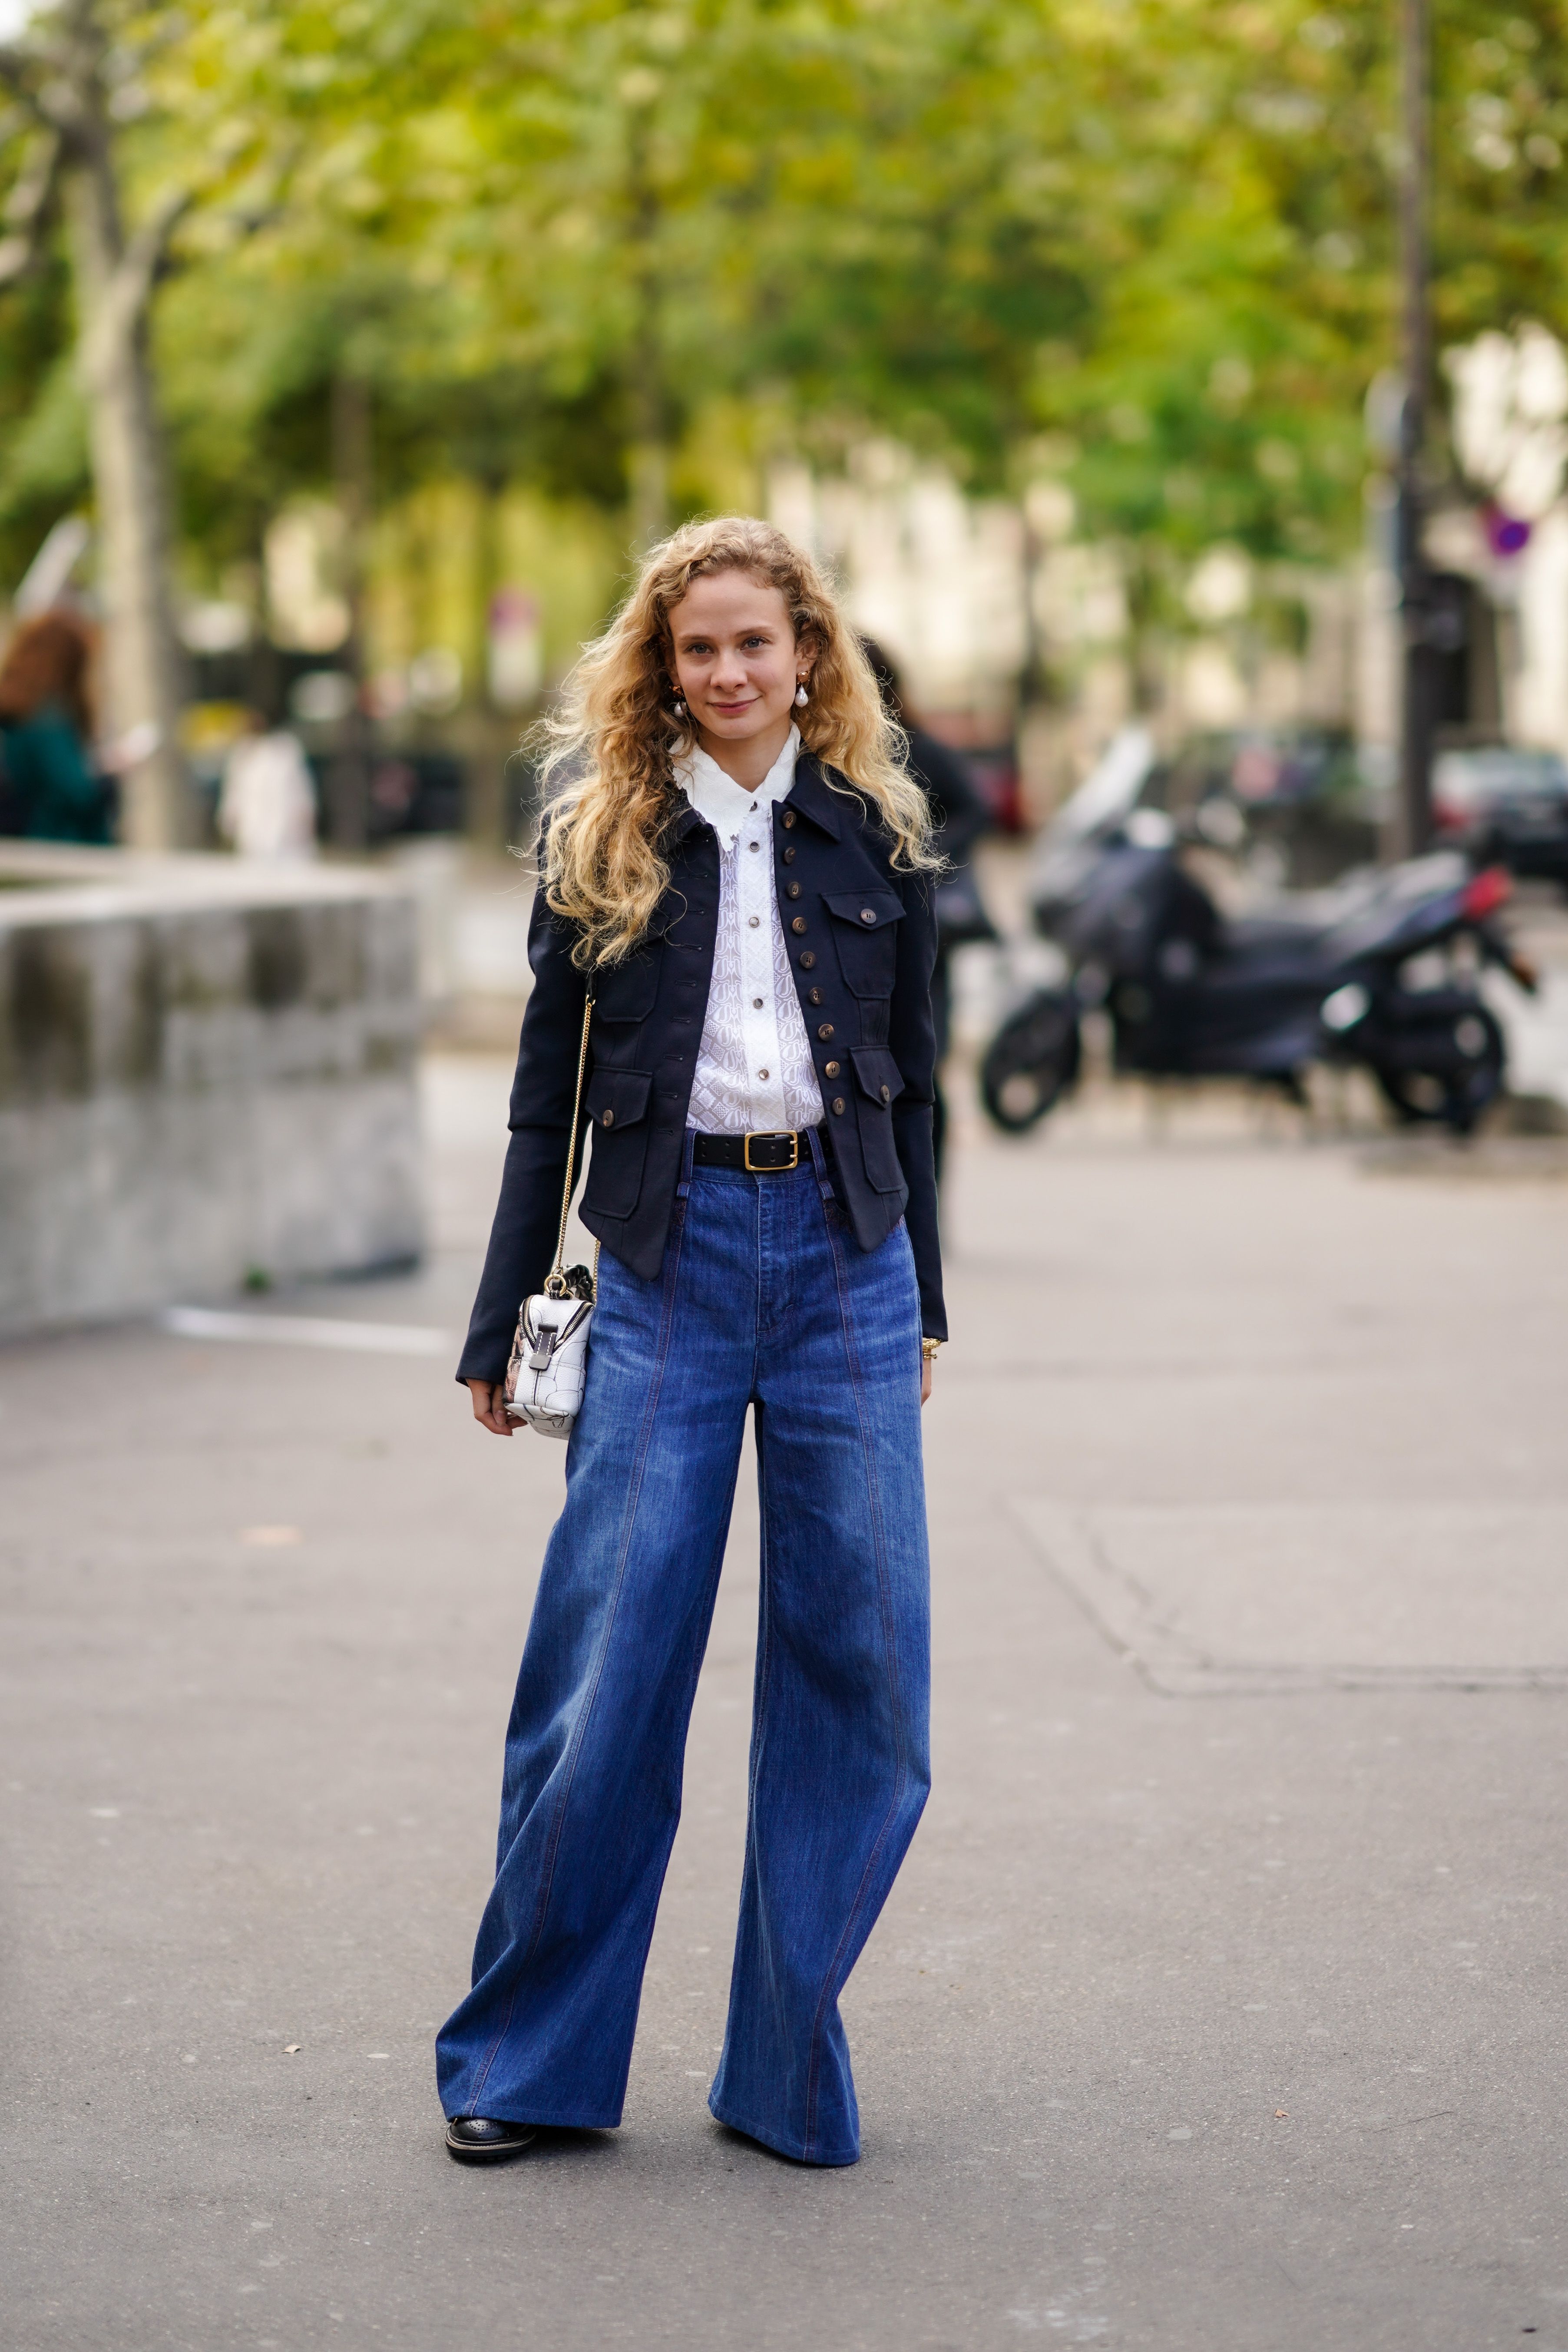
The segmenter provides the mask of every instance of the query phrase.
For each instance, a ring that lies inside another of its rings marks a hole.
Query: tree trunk
[[[661,318],[662,296],[658,249],[661,206],[651,172],[649,151],[651,122],[647,105],[636,108],[631,119],[628,163],[632,270],[636,306],[629,387],[632,430],[628,470],[635,545],[639,555],[665,535],[669,526],[668,493],[670,406],[666,385]]]
[[[350,618],[349,631],[339,657],[353,681],[354,702],[339,725],[337,747],[328,772],[326,795],[329,835],[337,847],[363,853],[368,842],[373,746],[365,698],[364,656],[364,599],[365,544],[371,509],[371,418],[369,387],[362,378],[340,370],[332,383],[331,423],[333,469],[344,530],[343,583]]]
[[[68,179],[68,215],[79,312],[79,369],[89,405],[105,627],[105,716],[109,734],[143,747],[123,770],[121,837],[127,846],[164,851],[195,840],[196,810],[179,740],[185,665],[174,624],[169,590],[166,477],[149,364],[145,293],[152,268],[135,269],[132,286],[108,141],[76,163]]]

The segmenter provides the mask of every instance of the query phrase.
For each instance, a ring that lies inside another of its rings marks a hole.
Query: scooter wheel
[[[1383,1095],[1403,1124],[1446,1124],[1455,1134],[1468,1134],[1501,1089],[1506,1066],[1506,1045],[1500,1025],[1487,1006],[1477,1003],[1459,1011],[1435,1036],[1431,1068],[1373,1065],[1373,1075]]]
[[[1081,1054],[1075,1006],[1058,992],[1050,991],[1035,995],[1004,1024],[982,1060],[979,1087],[985,1110],[995,1125],[1008,1133],[1026,1133],[1043,1118],[1077,1079]]]

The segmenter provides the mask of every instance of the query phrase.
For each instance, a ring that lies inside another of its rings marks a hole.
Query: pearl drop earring
[[[679,720],[684,720],[687,716],[686,708],[682,699],[677,697],[673,703],[673,714]]]
[[[803,679],[798,681],[794,701],[796,707],[803,708],[807,705],[808,698],[805,683]]]

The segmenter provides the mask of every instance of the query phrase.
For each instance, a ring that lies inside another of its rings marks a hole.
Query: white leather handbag
[[[574,1111],[554,1263],[541,1294],[531,1295],[522,1303],[504,1385],[504,1405],[510,1419],[525,1422],[541,1434],[569,1438],[584,1398],[599,1251],[595,1245],[594,1269],[580,1265],[563,1270],[564,1240],[574,1186],[584,1072],[594,996],[591,983],[584,1007]]]

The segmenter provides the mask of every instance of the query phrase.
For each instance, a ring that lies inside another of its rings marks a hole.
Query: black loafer
[[[476,2116],[460,2116],[448,2120],[445,2144],[454,2158],[464,2162],[484,2162],[504,2160],[520,2155],[538,2137],[537,2126]]]

